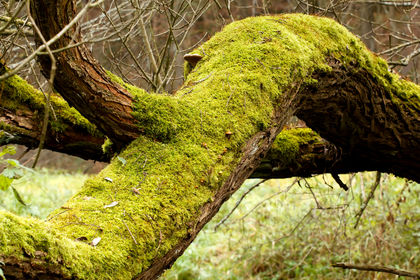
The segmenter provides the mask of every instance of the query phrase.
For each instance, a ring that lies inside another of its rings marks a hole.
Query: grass
[[[353,176],[341,175],[342,179],[352,188],[347,192],[339,188],[329,176],[320,176],[300,181],[292,186],[294,179],[267,181],[249,194],[225,223],[214,230],[216,224],[230,211],[242,194],[259,181],[250,179],[221,209],[177,262],[160,278],[164,280],[213,279],[365,279],[404,279],[406,278],[383,273],[346,270],[330,267],[333,262],[346,262],[358,264],[378,264],[420,273],[420,185],[384,173],[374,199],[370,201],[357,228],[353,228],[356,221],[355,217],[375,180],[375,173],[361,173]],[[29,206],[20,205],[13,196],[12,189],[0,193],[0,207],[21,215],[30,215],[43,218],[53,209],[58,207],[78,190],[88,176],[78,173],[74,174],[42,169],[13,183]]]
[[[23,199],[27,206],[20,204],[15,198],[11,188],[5,191],[0,191],[0,209],[4,209],[23,216],[32,216],[44,219],[53,210],[61,206],[66,201],[82,186],[83,182],[87,179],[87,175],[80,173],[76,173],[70,174],[63,171],[48,169],[43,169],[28,173],[23,177],[13,182],[13,185],[17,190]]]
[[[396,275],[331,268],[331,262],[347,262],[359,264],[379,264],[419,272],[420,262],[420,185],[387,175],[382,175],[382,181],[376,192],[376,198],[369,203],[357,228],[353,229],[356,214],[375,179],[375,173],[356,174],[352,179],[351,190],[346,192],[338,188],[331,178],[320,176],[295,184],[288,192],[284,192],[293,180],[272,180],[256,189],[244,199],[239,207],[223,226],[214,231],[214,227],[230,210],[239,198],[255,181],[250,181],[223,206],[221,210],[205,228],[184,254],[162,278],[166,280],[207,279],[380,279],[397,279]],[[315,196],[319,206],[318,210]]]

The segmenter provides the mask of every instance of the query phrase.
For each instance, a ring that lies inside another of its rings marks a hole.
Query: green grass
[[[353,176],[341,175],[343,181],[352,186],[348,193],[339,188],[329,176],[320,176],[295,184],[286,193],[285,189],[293,183],[294,179],[268,181],[254,190],[247,196],[229,219],[214,232],[214,227],[232,208],[241,195],[259,180],[250,180],[222,207],[220,211],[198,236],[180,259],[160,278],[164,280],[213,279],[360,279],[397,279],[395,275],[331,268],[331,262],[348,262],[358,264],[379,264],[420,273],[420,185],[386,174],[382,175],[381,183],[365,211],[357,229],[353,229],[356,214],[375,180],[375,173],[363,173]],[[15,186],[29,206],[20,205],[13,196],[12,189],[0,193],[0,207],[21,215],[30,215],[43,218],[53,209],[58,207],[80,188],[87,176],[79,173],[73,174],[43,169],[14,182]],[[320,206],[327,209],[318,209],[314,196]]]
[[[66,201],[82,186],[83,182],[87,179],[87,175],[80,173],[69,174],[63,171],[57,171],[49,169],[41,169],[32,173],[28,173],[23,177],[18,180],[15,180],[12,185],[15,187],[23,199],[27,206],[20,204],[15,198],[11,188],[5,191],[0,191],[0,209],[4,209],[23,216],[32,216],[44,219],[53,210],[61,206]]]
[[[281,193],[293,180],[273,180],[254,190],[241,204],[231,217],[215,232],[214,227],[230,210],[241,195],[254,182],[250,181],[223,206],[221,210],[199,235],[185,253],[162,278],[166,280],[207,279],[351,279],[396,279],[396,275],[331,268],[331,262],[347,262],[359,264],[378,264],[420,272],[420,206],[418,198],[420,197],[420,185],[387,175],[383,175],[380,187],[376,191],[376,198],[370,202],[362,217],[358,228],[354,229],[355,215],[360,208],[362,195],[361,180],[363,180],[366,197],[375,179],[374,172],[354,176],[352,190],[345,192],[338,188],[331,178],[316,177],[308,181],[320,206],[331,209],[318,209],[314,197],[304,181],[295,185],[287,192]],[[263,203],[257,208],[252,210],[258,203]],[[335,185],[333,190],[327,185]]]

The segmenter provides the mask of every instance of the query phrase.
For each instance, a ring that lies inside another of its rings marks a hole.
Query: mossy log
[[[34,148],[38,147],[41,135],[41,131],[45,106],[45,99],[44,95],[41,91],[37,90],[17,75],[15,75],[5,80],[0,81],[0,113],[0,145],[15,144],[25,145],[29,148]],[[53,95],[50,102],[52,110],[50,115],[49,128],[45,141],[45,147],[52,150],[80,157],[86,159],[91,159],[104,161],[109,160],[110,156],[102,151],[101,146],[104,142],[104,135],[92,124],[78,113],[74,108],[70,108],[68,104],[59,96]],[[0,63],[0,74],[4,74],[9,69],[2,63]]]
[[[291,115],[296,114],[323,137],[333,143],[357,165],[364,159],[372,169],[384,170],[419,181],[419,171],[420,112],[419,87],[389,72],[385,62],[368,51],[360,41],[343,27],[330,19],[295,14],[269,17],[250,18],[230,24],[194,52],[204,57],[187,75],[184,86],[173,96],[149,93],[125,84],[120,79],[105,71],[86,55],[87,49],[66,51],[57,55],[58,67],[56,86],[68,102],[114,141],[125,131],[129,132],[124,139],[136,138],[100,174],[88,180],[79,193],[50,215],[46,222],[0,212],[0,261],[4,262],[3,271],[12,279],[155,279],[178,258],[220,207],[257,168]],[[47,40],[67,21],[59,16],[72,17],[73,1],[32,1],[33,13]],[[299,154],[300,144],[309,140],[302,138],[310,135],[301,131],[276,147],[282,162],[292,162]],[[48,76],[48,59],[44,57],[41,64]],[[107,101],[113,106],[99,110]],[[119,120],[124,124],[113,131]],[[111,120],[102,114],[111,113]]]
[[[322,138],[309,128],[298,127],[288,124],[285,128],[276,138],[275,142],[260,165],[250,177],[255,178],[285,178],[298,176],[306,177],[327,172],[334,173],[343,173],[369,170],[362,166],[355,166],[351,164],[346,164],[347,158],[331,143]],[[19,76],[15,75],[0,82],[1,88],[0,145],[15,144],[23,145],[29,148],[37,148],[39,143],[45,103],[45,98],[42,92],[33,87]],[[53,113],[50,116],[49,127],[44,148],[50,150],[91,160],[109,162],[114,154],[119,152],[105,137],[99,130],[58,95],[53,95],[50,100]],[[1,75],[8,70],[5,65],[1,64]],[[351,169],[343,168],[348,165]]]

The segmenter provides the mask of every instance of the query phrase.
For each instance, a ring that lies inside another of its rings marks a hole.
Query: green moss
[[[24,80],[15,74],[14,76],[0,82],[0,86],[2,99],[2,105],[10,110],[17,110],[23,106],[28,106],[33,112],[43,112],[45,107],[45,99],[43,93],[33,87]],[[80,115],[78,111],[72,107],[58,95],[56,94],[51,96],[51,104],[57,118],[55,120],[51,114],[50,118],[50,124],[52,129],[57,132],[64,132],[67,127],[72,126],[76,126],[96,136],[100,136],[101,134],[94,125],[90,123],[87,119]],[[42,122],[42,114],[38,113],[37,117]],[[3,65],[2,72],[6,70]]]
[[[281,160],[283,164],[282,165],[286,166],[295,160],[299,153],[301,145],[306,145],[323,140],[317,133],[313,131],[309,128],[297,128],[295,129],[287,130],[283,130],[276,138],[271,148],[270,153],[270,159]]]
[[[111,140],[107,137],[105,137],[105,140],[102,146],[101,147],[104,154],[112,154],[112,148],[113,144]]]
[[[384,83],[395,78],[384,72],[383,64],[367,50],[357,38],[331,19],[296,14],[271,17],[250,18],[232,23],[195,51],[204,54],[194,69],[187,74],[184,86],[173,96],[149,93],[124,83],[121,79],[110,73],[111,78],[129,90],[134,96],[133,114],[144,134],[129,145],[119,156],[124,160],[114,159],[108,167],[95,177],[87,181],[82,190],[66,204],[66,209],[60,209],[51,214],[50,224],[45,227],[33,220],[23,221],[17,230],[23,225],[36,224],[37,232],[25,232],[34,241],[28,247],[31,252],[43,242],[42,235],[53,245],[64,240],[82,238],[90,241],[101,236],[101,242],[94,248],[81,244],[68,242],[64,250],[68,256],[64,264],[69,274],[85,279],[129,279],[149,266],[154,259],[164,255],[189,234],[202,206],[212,200],[242,156],[242,146],[252,135],[271,126],[274,109],[298,84],[313,85],[318,82],[310,77],[313,72],[330,71],[326,58],[333,56],[343,62],[371,69],[373,75],[379,75],[378,81]],[[300,144],[318,137],[308,130],[301,130],[297,133],[284,131],[276,142],[280,156],[292,161]],[[17,239],[5,247],[9,253],[12,248],[27,245]],[[53,251],[49,257],[57,258],[62,251]],[[72,246],[80,246],[82,253],[74,252]],[[60,236],[48,235],[50,231],[60,232]],[[6,240],[13,239],[8,230]],[[416,88],[410,84],[407,89]],[[91,273],[91,267],[98,273]],[[72,262],[72,253],[76,256]],[[232,134],[227,137],[227,130]]]

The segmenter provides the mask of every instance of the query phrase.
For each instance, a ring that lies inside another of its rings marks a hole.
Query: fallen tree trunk
[[[128,131],[137,133],[138,137],[119,154],[121,160],[116,159],[97,176],[87,181],[81,191],[64,206],[52,213],[46,223],[1,212],[0,256],[5,274],[14,279],[155,279],[179,257],[203,227],[223,204],[256,169],[290,116],[296,113],[332,143],[340,143],[341,154],[360,159],[361,155],[354,155],[355,151],[368,151],[367,157],[382,157],[387,146],[392,147],[397,160],[411,151],[417,155],[419,140],[419,87],[388,72],[386,63],[369,52],[362,43],[344,28],[330,19],[300,15],[285,15],[277,17],[250,18],[233,23],[195,51],[204,57],[188,76],[183,88],[174,96],[150,94],[130,87],[109,73],[101,72],[107,79],[131,92],[131,113],[138,130],[129,126]],[[374,124],[390,129],[398,142],[383,140],[378,129],[367,129],[363,124],[375,117],[376,110],[368,110],[364,104],[381,107],[382,111],[392,116],[396,114],[405,118],[375,119]],[[294,161],[302,140],[286,142],[279,147],[283,162]],[[381,167],[419,181],[418,175],[397,168],[389,159]],[[375,81],[369,87],[359,86],[347,88],[347,82],[355,86],[360,79],[360,74],[369,74],[367,81]],[[329,87],[333,77],[344,78],[339,84],[347,95],[336,94],[340,90]],[[80,106],[80,112],[90,121],[102,112],[85,112],[86,107]],[[101,123],[107,118],[101,118],[94,123],[107,134],[110,128]],[[74,77],[92,82],[91,75]],[[114,136],[114,140],[124,129],[123,125]],[[403,131],[399,128],[400,120],[407,129]],[[418,164],[415,160],[411,165],[419,171]],[[364,113],[349,118],[357,110]],[[354,130],[360,123],[362,132]],[[331,114],[324,113],[329,105]],[[348,103],[354,99],[364,102]],[[380,152],[375,153],[378,144]]]

